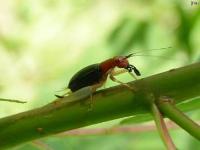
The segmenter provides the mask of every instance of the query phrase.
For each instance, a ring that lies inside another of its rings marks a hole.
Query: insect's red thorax
[[[103,73],[106,73],[111,69],[115,67],[116,67],[116,63],[114,59],[112,58],[107,60],[106,60],[101,63],[100,62],[100,67]]]
[[[124,68],[126,68],[129,64],[128,60],[124,57],[122,56],[118,56],[113,58],[103,61],[105,62],[100,63],[100,67],[103,73],[106,73],[111,69],[115,67]]]

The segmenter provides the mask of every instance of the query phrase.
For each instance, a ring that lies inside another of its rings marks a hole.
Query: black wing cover
[[[72,92],[77,91],[77,90],[87,86],[93,85],[97,83],[102,79],[103,75],[101,70],[99,64],[92,64],[94,65],[90,65],[77,72],[71,79],[68,85],[68,88],[71,89]]]

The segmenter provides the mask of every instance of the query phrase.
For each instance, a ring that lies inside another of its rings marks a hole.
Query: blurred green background
[[[50,0],[1,0],[0,3],[0,76],[0,97],[5,98],[16,99],[28,101],[28,104],[17,104],[5,102],[0,102],[0,118],[47,104],[55,99],[54,94],[59,90],[66,86],[69,80],[74,73],[87,65],[100,62],[108,58],[118,55],[125,55],[137,51],[141,51],[145,56],[131,58],[130,62],[136,66],[142,74],[141,78],[177,67],[183,66],[200,60],[200,5],[191,5],[191,0],[172,0],[168,1],[156,0]],[[54,136],[45,138],[39,141],[45,145],[30,143],[24,144],[13,149],[20,150],[54,149],[58,150],[62,149],[77,150],[81,149],[86,150],[122,150],[127,149],[146,150],[165,149],[156,131],[145,132],[129,134],[116,134],[96,136],[68,136],[64,137]],[[184,150],[195,149],[200,146],[200,143],[181,129],[171,130],[172,136],[179,149]],[[200,111],[195,111],[188,114],[192,118],[197,120],[200,119]],[[127,82],[133,79],[125,74],[118,77],[122,81]],[[118,123],[112,122],[100,124],[97,127],[102,127],[115,125]],[[172,46],[171,49],[152,51],[149,49],[167,47]],[[106,87],[117,85],[108,80]]]

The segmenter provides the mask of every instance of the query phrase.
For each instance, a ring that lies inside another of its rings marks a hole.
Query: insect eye
[[[118,57],[118,62],[120,63],[124,61],[124,58],[120,57],[119,59]]]
[[[115,62],[118,64],[120,64],[124,62],[124,57],[120,57],[122,56],[118,57],[115,59]]]
[[[123,61],[120,57],[118,60],[118,62],[122,62]]]
[[[121,62],[119,57],[115,59],[116,64],[117,63],[120,63]]]

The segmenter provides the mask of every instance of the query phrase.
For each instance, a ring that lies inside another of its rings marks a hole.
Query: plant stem
[[[152,111],[156,125],[161,138],[163,142],[168,150],[176,150],[176,148],[170,136],[167,128],[165,124],[164,119],[162,115],[157,107],[155,103],[153,103],[152,106]]]
[[[145,96],[152,93],[156,96],[163,95],[169,96],[176,100],[176,104],[182,102],[190,98],[200,96],[200,80],[199,76],[200,72],[200,63],[196,63],[188,66],[172,70],[128,83],[138,91],[132,92],[131,90],[120,85],[107,89],[98,91],[93,94],[93,103],[92,110],[88,111],[90,99],[88,92],[76,92],[62,99],[58,99],[55,101],[40,108],[38,108],[0,119],[0,149],[4,149],[10,147],[29,141],[65,131],[82,127],[106,121],[129,116],[147,113],[150,113],[150,106],[149,99]]]
[[[171,101],[164,99],[160,99],[159,105],[158,105],[161,112],[167,117],[172,120],[194,137],[198,139],[199,141],[200,139],[200,126],[188,117],[182,112],[173,104],[172,105]]]

